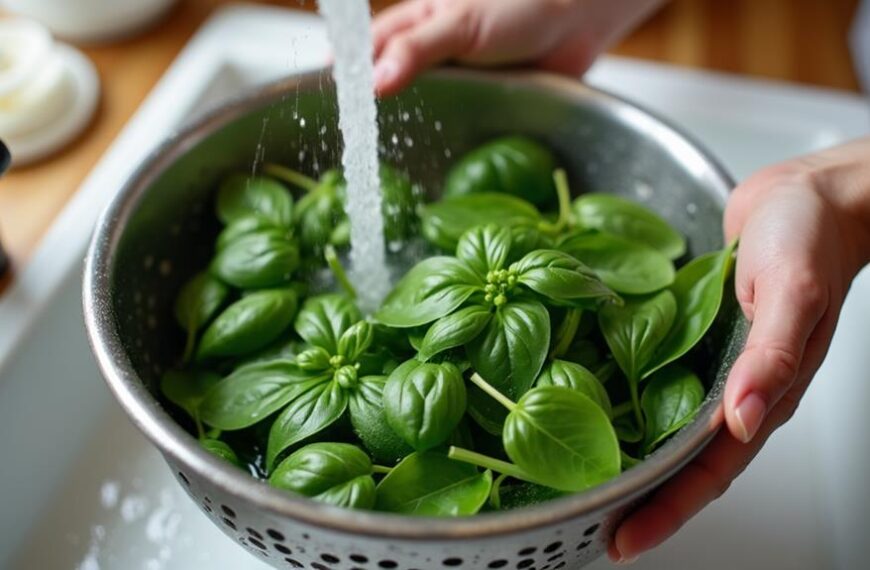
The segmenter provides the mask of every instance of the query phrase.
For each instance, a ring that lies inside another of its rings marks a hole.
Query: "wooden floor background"
[[[674,0],[612,50],[617,54],[695,67],[848,90],[858,90],[848,51],[847,32],[859,0]],[[103,96],[100,109],[90,128],[70,147],[46,161],[10,173],[0,183],[0,236],[17,265],[24,263],[44,232],[164,71],[199,26],[215,9],[234,0],[181,0],[163,22],[140,35],[117,43],[83,48],[95,63],[103,80]],[[260,3],[314,9],[314,0],[264,0]],[[389,0],[372,0],[375,10],[393,2]]]

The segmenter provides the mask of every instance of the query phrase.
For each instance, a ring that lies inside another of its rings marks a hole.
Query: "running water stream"
[[[385,255],[385,243],[381,207],[382,201],[379,176],[377,110],[374,94],[370,6],[367,0],[319,0],[319,10],[325,19],[334,57],[333,76],[336,84],[339,112],[339,124],[343,141],[342,164],[347,185],[346,211],[350,221],[350,265],[351,277],[357,291],[360,308],[367,312],[375,309],[389,290],[389,281]]]

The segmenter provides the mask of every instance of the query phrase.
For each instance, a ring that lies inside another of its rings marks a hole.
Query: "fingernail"
[[[380,86],[391,83],[398,77],[399,67],[396,61],[389,59],[381,59],[376,63],[374,70],[374,81],[376,86]]]
[[[629,565],[635,563],[638,559],[637,555],[636,557],[625,558],[621,558],[614,563],[617,565]]]
[[[744,443],[750,442],[756,434],[762,423],[767,411],[767,407],[765,401],[760,395],[755,392],[751,392],[744,397],[735,410],[739,433],[739,439]]]

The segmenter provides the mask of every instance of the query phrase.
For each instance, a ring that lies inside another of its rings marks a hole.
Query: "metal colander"
[[[640,465],[594,490],[528,508],[461,519],[416,518],[337,509],[277,490],[205,452],[155,397],[161,373],[173,364],[184,341],[172,318],[172,304],[181,284],[207,262],[218,229],[211,205],[216,181],[234,168],[249,172],[263,161],[274,161],[310,171],[338,164],[337,110],[330,76],[322,71],[298,76],[257,90],[209,114],[162,145],[129,180],[100,219],[87,258],[84,285],[85,316],[91,344],[112,392],[137,426],[158,447],[181,485],[212,521],[250,552],[277,568],[352,569],[523,568],[542,570],[579,567],[601,555],[622,513],[687,463],[713,437],[719,423],[721,391],[726,374],[743,341],[744,327],[732,298],[702,348],[699,368],[711,391],[696,420]],[[496,135],[525,133],[551,146],[567,169],[574,191],[594,190],[618,193],[646,203],[687,235],[691,255],[722,247],[721,216],[731,180],[710,156],[672,127],[634,105],[571,80],[544,75],[446,70],[427,74],[400,97],[380,102],[382,155],[422,182],[429,195],[435,195],[451,158]]]

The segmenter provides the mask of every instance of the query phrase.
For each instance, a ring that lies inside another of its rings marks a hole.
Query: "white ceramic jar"
[[[163,15],[176,0],[0,0],[0,5],[14,13],[34,19],[45,25],[58,37],[77,42],[92,42],[116,39],[137,31]]]

